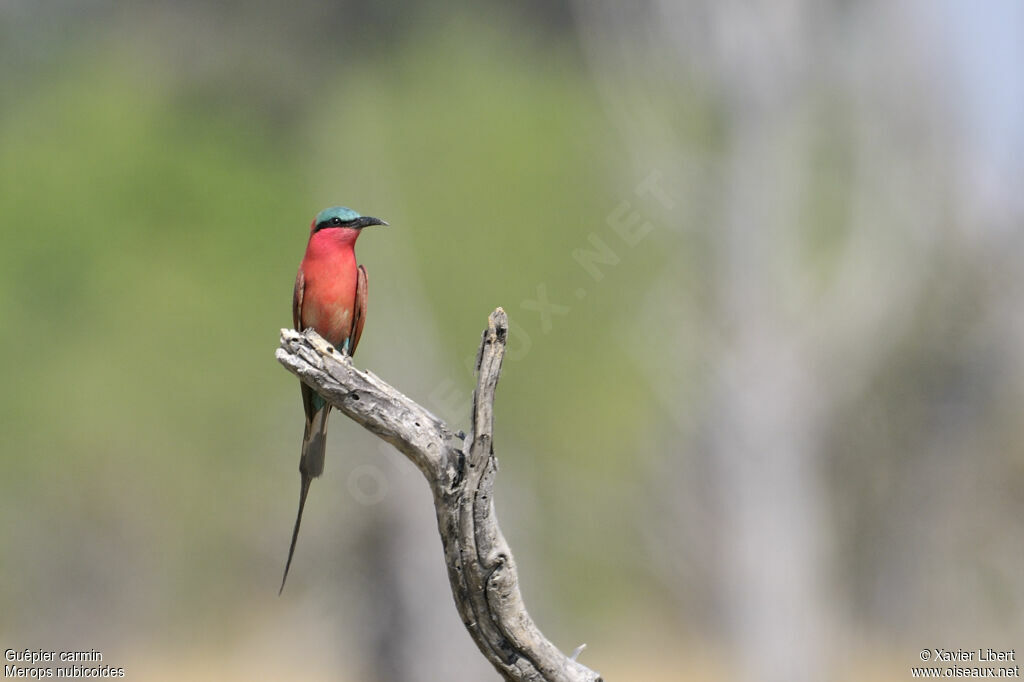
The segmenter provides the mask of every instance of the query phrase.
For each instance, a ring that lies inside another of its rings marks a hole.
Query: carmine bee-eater
[[[293,297],[293,324],[299,332],[311,327],[344,355],[353,355],[358,345],[365,321],[367,301],[367,273],[363,266],[357,265],[354,247],[363,227],[389,224],[378,218],[362,216],[347,207],[332,207],[321,211],[311,223],[308,244],[297,274]],[[305,415],[305,425],[299,469],[301,477],[300,500],[280,592],[285,584],[295,548],[305,502],[311,481],[322,474],[324,466],[327,424],[331,406],[320,395],[303,383],[301,391]]]

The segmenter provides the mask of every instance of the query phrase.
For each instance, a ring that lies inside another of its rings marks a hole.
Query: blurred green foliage
[[[270,588],[261,582],[279,569],[292,507],[301,418],[295,381],[271,359],[279,326],[290,326],[290,291],[311,215],[337,202],[389,219],[394,227],[363,239],[359,250],[375,292],[411,290],[436,329],[384,328],[372,314],[392,304],[382,293],[373,294],[361,361],[389,380],[389,358],[371,350],[378,337],[415,355],[421,334],[437,335],[447,365],[430,371],[470,389],[467,363],[489,310],[504,304],[529,341],[521,360],[508,363],[499,398],[499,452],[512,475],[533,485],[543,532],[532,540],[542,552],[528,560],[566,604],[586,612],[610,610],[634,597],[621,583],[635,547],[628,541],[611,551],[604,539],[634,535],[620,510],[638,491],[614,483],[635,465],[634,441],[650,424],[647,392],[620,357],[629,332],[619,321],[661,259],[656,236],[623,254],[622,262],[595,284],[569,255],[594,232],[619,249],[605,219],[620,201],[631,198],[633,182],[575,53],[556,43],[522,46],[513,33],[463,19],[390,48],[324,68],[325,79],[270,106],[243,86],[208,87],[181,80],[138,40],[103,46],[102,36],[68,47],[0,109],[0,212],[6,229],[0,259],[3,376],[0,415],[4,428],[0,572],[1,628],[72,628],[99,607],[120,624],[167,625],[166,614],[210,616]],[[570,312],[553,317],[550,331],[521,302],[536,297],[538,284]],[[581,498],[570,509],[562,503],[568,486]],[[566,569],[587,563],[587,583]],[[498,505],[517,505],[509,493]]]

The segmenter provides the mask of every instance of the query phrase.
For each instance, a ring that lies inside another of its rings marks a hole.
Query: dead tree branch
[[[477,356],[477,378],[469,434],[463,437],[434,415],[373,374],[359,370],[314,331],[281,330],[281,346],[276,352],[277,360],[347,416],[398,449],[420,469],[430,485],[454,599],[464,624],[484,656],[492,663],[505,680],[517,682],[602,682],[599,675],[561,652],[542,635],[527,612],[520,593],[515,561],[498,525],[492,496],[497,465],[493,449],[493,404],[507,341],[508,317],[500,307],[491,314]]]

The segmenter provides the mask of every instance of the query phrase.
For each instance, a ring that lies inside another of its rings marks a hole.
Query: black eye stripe
[[[348,220],[344,220],[337,216],[332,217],[321,221],[315,226],[317,230],[329,227],[333,227],[354,226],[358,223],[359,218]]]

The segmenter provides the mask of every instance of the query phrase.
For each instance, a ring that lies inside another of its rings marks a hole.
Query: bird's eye
[[[338,217],[333,217],[330,221],[332,225],[341,225],[342,223],[341,219]]]

